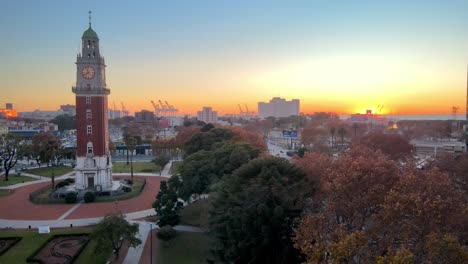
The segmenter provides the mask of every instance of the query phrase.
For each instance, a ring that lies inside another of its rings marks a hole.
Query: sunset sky
[[[363,112],[384,104],[383,113],[401,114],[450,113],[452,105],[465,109],[468,54],[468,0],[360,1],[324,0],[289,1],[144,1],[2,1],[0,21],[1,44],[0,53],[0,109],[8,102],[12,102],[18,111],[55,110],[62,104],[74,104],[74,94],[70,91],[76,80],[76,55],[79,51],[82,33],[88,28],[88,11],[92,10],[92,26],[100,38],[101,52],[106,60],[107,85],[111,90],[109,103],[115,102],[119,109],[122,101],[131,112],[143,109],[153,110],[150,100],[166,100],[177,107],[181,113],[193,114],[204,106],[211,106],[222,114],[238,112],[238,104],[257,111],[257,101],[268,101],[275,96],[301,100],[301,112],[331,111],[339,113]]]

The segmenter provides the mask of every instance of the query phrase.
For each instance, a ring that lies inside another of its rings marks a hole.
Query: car
[[[28,169],[27,165],[23,164],[22,166],[21,164],[20,170],[24,170],[23,171]]]

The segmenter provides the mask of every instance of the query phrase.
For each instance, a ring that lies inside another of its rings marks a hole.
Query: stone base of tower
[[[100,191],[107,189],[111,189],[113,184],[112,179],[112,164],[109,156],[89,156],[85,157],[77,157],[76,161],[75,174],[75,187],[77,190],[90,189]]]

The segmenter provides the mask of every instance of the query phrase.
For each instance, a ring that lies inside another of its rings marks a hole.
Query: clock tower
[[[102,190],[112,188],[112,166],[109,148],[108,121],[108,101],[107,97],[110,93],[110,89],[106,87],[105,69],[106,65],[103,57],[101,56],[99,48],[99,39],[96,33],[91,26],[91,13],[90,11],[89,24],[89,28],[82,34],[82,48],[81,53],[77,55],[77,73],[76,86],[72,87],[72,91],[76,96],[76,116],[77,142],[75,176],[75,185],[77,189],[85,189]]]

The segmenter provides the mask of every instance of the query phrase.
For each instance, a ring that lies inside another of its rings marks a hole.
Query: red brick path
[[[71,208],[75,204],[43,205],[34,204],[29,201],[29,194],[34,191],[51,183],[40,183],[22,187],[15,190],[13,194],[6,196],[0,198],[0,219],[19,220],[56,220]],[[127,213],[151,209],[156,196],[157,191],[159,191],[159,182],[165,179],[160,177],[142,177],[138,176],[138,178],[146,178],[147,182],[143,191],[139,196],[132,199],[117,202],[99,203],[82,204],[76,210],[66,217],[66,219],[72,219],[100,217],[110,213],[116,213],[116,208],[123,213]]]
[[[40,205],[34,204],[29,201],[29,194],[38,189],[51,184],[49,181],[37,184],[29,185],[15,189],[14,193],[0,198],[0,219],[19,220],[56,220],[73,206],[73,204],[45,205]]]

